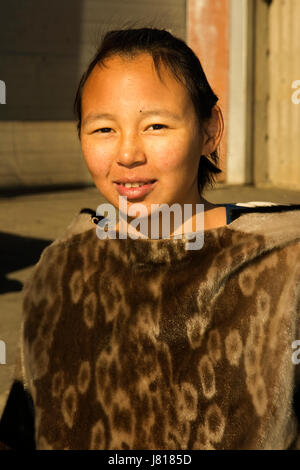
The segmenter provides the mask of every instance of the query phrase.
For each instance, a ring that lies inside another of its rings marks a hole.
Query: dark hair
[[[77,128],[79,139],[81,130],[81,98],[84,85],[95,65],[114,55],[118,55],[133,58],[139,53],[146,52],[152,56],[157,73],[160,78],[160,64],[167,66],[177,80],[186,86],[192,100],[200,125],[206,119],[211,117],[212,110],[218,99],[208,82],[199,60],[195,54],[187,44],[164,29],[148,28],[126,28],[107,32],[101,42],[100,46],[85,72],[82,76],[78,87],[74,104],[74,110],[77,121]],[[212,186],[215,181],[215,174],[223,172],[218,167],[219,160],[218,151],[214,150],[209,157],[201,155],[198,171],[198,189],[201,195],[204,188],[208,185]]]

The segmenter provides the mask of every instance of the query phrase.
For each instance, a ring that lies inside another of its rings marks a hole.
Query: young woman
[[[205,229],[226,225],[226,207],[211,204],[202,197],[202,193],[207,184],[212,182],[214,174],[220,171],[215,166],[218,162],[217,150],[223,131],[223,122],[221,110],[216,104],[218,99],[209,86],[199,61],[192,51],[183,42],[164,31],[141,30],[109,33],[81,81],[76,99],[76,110],[78,118],[78,132],[81,142],[83,154],[93,179],[98,189],[113,206],[119,209],[119,196],[126,196],[128,211],[135,202],[141,202],[149,215],[153,212],[152,204],[166,204],[170,207],[175,203],[182,207],[189,203],[194,209],[193,229],[195,229],[195,214],[196,204],[204,204]],[[143,182],[148,183],[139,188],[125,188],[123,183]],[[149,216],[149,233],[151,221]]]
[[[217,150],[223,131],[222,114],[197,57],[185,43],[164,30],[146,29],[109,31],[81,80],[75,101],[82,152],[96,186],[111,206],[126,215],[127,225],[116,224],[116,238],[104,236],[103,218],[84,208],[64,236],[46,249],[25,287],[19,362],[16,368],[15,380],[0,426],[0,442],[12,448],[63,449],[280,449],[291,448],[297,440],[297,418],[293,408],[293,393],[298,389],[292,352],[299,332],[300,212],[277,214],[247,214],[232,221],[228,209],[232,205],[213,205],[202,197],[203,190],[219,171]],[[204,242],[200,249],[188,251],[186,237],[176,238],[177,233],[187,233],[182,219],[170,216],[170,237],[164,237],[164,219],[152,218],[161,204],[191,209],[189,232],[198,233],[197,214],[199,204],[204,206]],[[140,238],[125,237],[134,218],[131,210],[137,202],[144,210]],[[125,195],[128,201],[125,210],[119,205]],[[158,237],[151,237],[153,228],[157,229]]]

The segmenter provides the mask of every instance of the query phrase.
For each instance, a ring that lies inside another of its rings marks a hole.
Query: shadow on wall
[[[53,241],[51,240],[39,239],[14,235],[10,233],[0,232],[0,257],[1,261],[0,272],[0,294],[8,292],[22,291],[23,284],[19,281],[14,279],[9,279],[5,276],[9,273],[20,270],[33,265],[37,263],[43,250]]]
[[[4,121],[53,120],[73,120],[72,105],[80,76],[79,65],[80,17],[82,0],[65,1],[57,0],[46,1],[28,0],[8,0],[1,2],[0,27],[0,79],[6,83],[6,105],[0,107],[0,120]]]
[[[127,26],[141,27],[145,25],[168,28],[181,37],[185,38],[185,14],[186,0],[154,0],[150,2],[146,0],[1,0],[0,4],[0,80],[5,86],[6,104],[0,104],[0,190],[5,194],[27,191],[39,192],[39,188],[66,189],[93,186],[92,179],[83,158],[77,133],[73,105],[77,89],[81,76],[95,52],[102,36],[108,30]]]
[[[6,85],[6,106],[0,106],[0,121],[65,121],[74,119],[72,107],[80,77],[94,54],[98,46],[101,35],[108,30],[127,26],[142,27],[147,26],[164,27],[185,40],[186,33],[186,0],[154,0],[150,2],[146,0],[67,0],[1,0],[0,11],[0,78]]]

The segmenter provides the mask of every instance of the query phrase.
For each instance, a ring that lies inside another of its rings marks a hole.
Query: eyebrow
[[[162,109],[158,109],[156,110],[140,111],[140,114],[144,117],[148,117],[152,115],[154,115],[164,117],[168,117],[176,120],[180,120],[180,116],[179,115],[168,110]],[[116,117],[112,114],[108,113],[91,113],[85,118],[83,122],[83,126],[85,126],[89,123],[96,120],[101,119],[109,119],[114,120],[115,118]]]

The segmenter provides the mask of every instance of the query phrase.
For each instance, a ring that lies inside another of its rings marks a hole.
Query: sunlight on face
[[[192,204],[201,203],[197,185],[197,175],[200,157],[203,152],[203,138],[192,101],[185,87],[177,81],[164,65],[161,69],[162,82],[158,76],[150,54],[143,53],[131,59],[114,56],[106,60],[104,66],[94,68],[83,89],[81,139],[82,151],[87,165],[96,186],[104,197],[118,209],[120,193],[115,181],[123,181],[128,178],[135,181],[144,179],[157,181],[150,191],[139,199],[131,199],[127,196],[127,207],[137,202],[145,205],[149,215],[151,211],[150,204]]]

